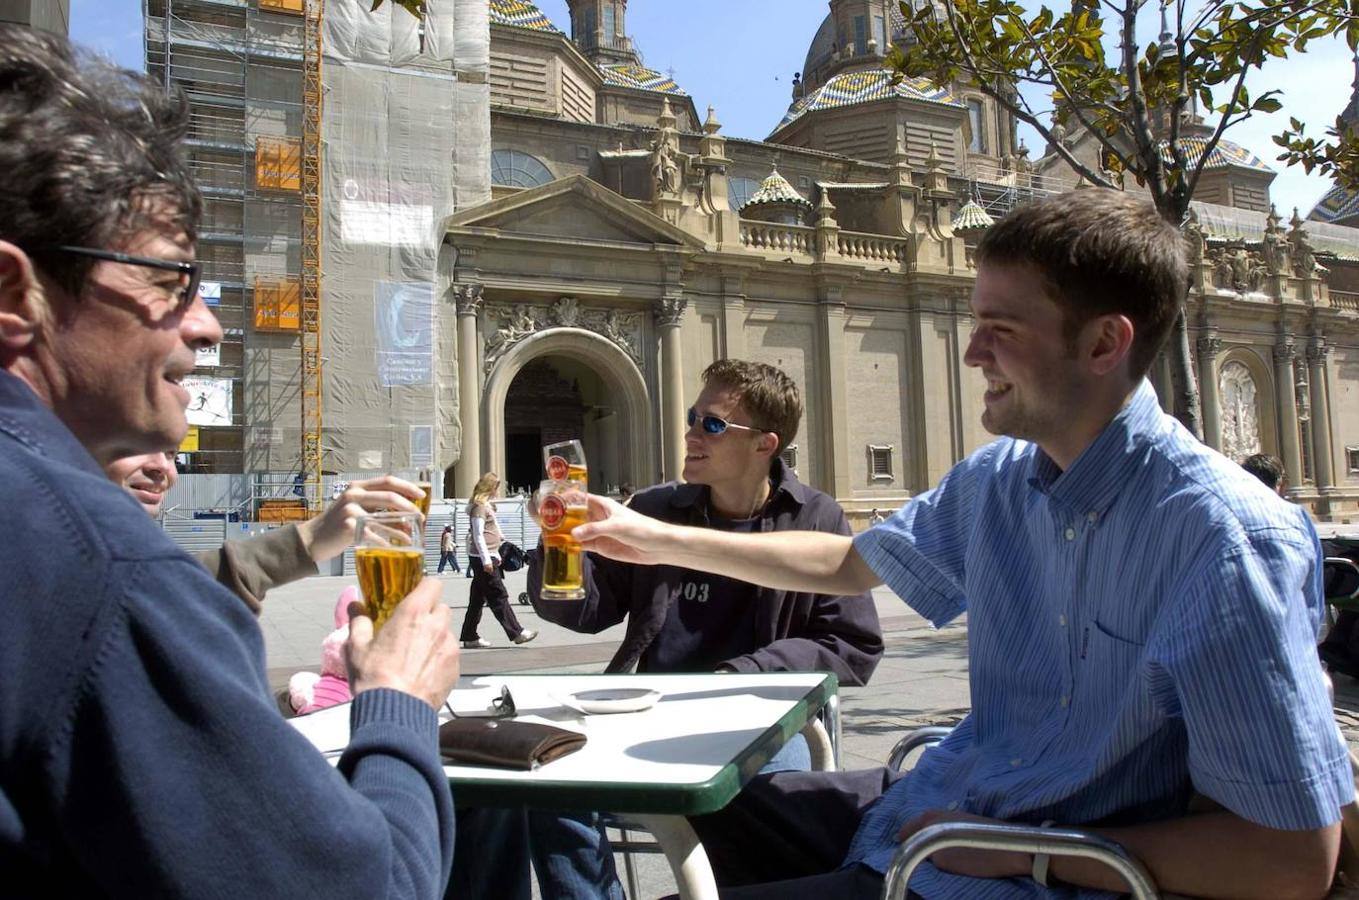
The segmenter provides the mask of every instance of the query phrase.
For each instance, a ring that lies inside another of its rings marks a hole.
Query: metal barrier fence
[[[279,526],[262,523],[232,521],[225,517],[197,518],[193,510],[180,505],[168,511],[161,519],[162,529],[179,546],[189,552],[220,548],[226,540],[244,539]],[[459,566],[465,568],[467,561],[467,533],[469,526],[466,510],[466,500],[451,499],[433,503],[425,525],[425,568],[432,573],[436,569],[440,556],[440,539],[445,525],[453,525]],[[496,517],[505,539],[527,550],[537,546],[540,530],[536,522],[527,512],[527,498],[513,497],[497,500]],[[334,561],[321,567],[322,574],[342,575],[354,572],[352,547]],[[227,483],[227,479],[249,479],[249,476],[201,476],[221,480],[219,484],[202,486],[201,491],[206,495],[225,497],[233,486]],[[214,511],[197,510],[198,515],[225,516],[226,511],[217,506]]]

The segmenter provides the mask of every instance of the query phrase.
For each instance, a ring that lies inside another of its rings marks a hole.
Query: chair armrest
[[[1041,828],[1030,826],[971,823],[967,822],[940,822],[922,829],[899,847],[886,874],[883,894],[884,900],[904,900],[910,878],[918,865],[934,853],[949,848],[962,847],[1092,858],[1114,868],[1130,887],[1134,900],[1159,900],[1158,890],[1144,866],[1116,842],[1090,832],[1072,828]]]
[[[926,726],[911,731],[897,742],[888,757],[887,766],[895,771],[900,771],[903,764],[911,752],[920,747],[939,743],[951,733],[953,727],[939,726]]]

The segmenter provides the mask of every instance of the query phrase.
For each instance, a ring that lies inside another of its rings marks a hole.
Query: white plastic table
[[[520,719],[546,722],[585,733],[588,743],[581,749],[530,772],[462,765],[445,766],[457,806],[523,806],[557,810],[589,810],[623,814],[650,829],[668,859],[682,900],[716,898],[716,887],[708,859],[686,817],[716,811],[732,800],[750,778],[796,733],[807,733],[815,769],[834,768],[830,740],[815,713],[835,700],[838,683],[833,673],[708,674],[663,675],[489,675],[464,677],[449,699],[455,712],[484,707],[503,685],[510,687]],[[662,699],[647,711],[604,715],[582,715],[558,699],[578,690],[642,686],[660,691]],[[323,752],[334,752],[348,743],[348,704],[291,720],[292,724]]]

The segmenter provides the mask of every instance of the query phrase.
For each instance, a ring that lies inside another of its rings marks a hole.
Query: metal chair
[[[903,900],[906,896],[910,878],[916,868],[934,853],[951,848],[989,849],[1055,856],[1087,857],[1102,862],[1118,873],[1128,885],[1133,900],[1156,900],[1163,896],[1143,864],[1116,842],[1097,834],[1078,828],[1044,828],[1022,825],[947,822],[926,826],[899,847],[886,874],[883,895],[884,900]],[[1342,832],[1337,883],[1359,871],[1359,805],[1352,803],[1341,808]],[[951,727],[928,726],[914,730],[898,741],[889,755],[888,766],[898,770],[913,750],[939,743],[952,731]],[[1359,758],[1350,753],[1352,772],[1359,784]]]

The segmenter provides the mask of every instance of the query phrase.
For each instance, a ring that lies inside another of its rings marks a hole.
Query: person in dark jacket
[[[868,593],[839,596],[765,589],[742,581],[675,567],[636,566],[587,554],[583,562],[585,599],[549,601],[540,596],[542,547],[529,555],[528,594],[541,617],[576,631],[595,633],[627,620],[625,637],[605,671],[686,672],[833,671],[842,684],[866,684],[884,651],[877,611]],[[632,495],[630,508],[662,521],[740,532],[807,530],[851,534],[846,516],[834,498],[800,483],[778,455],[794,439],[803,410],[798,387],[783,371],[767,364],[721,359],[702,372],[703,388],[689,413],[682,484],[668,483]],[[534,862],[544,897],[622,897],[610,853],[597,817],[530,811]],[[804,739],[797,735],[765,770],[808,769],[810,760]]]

